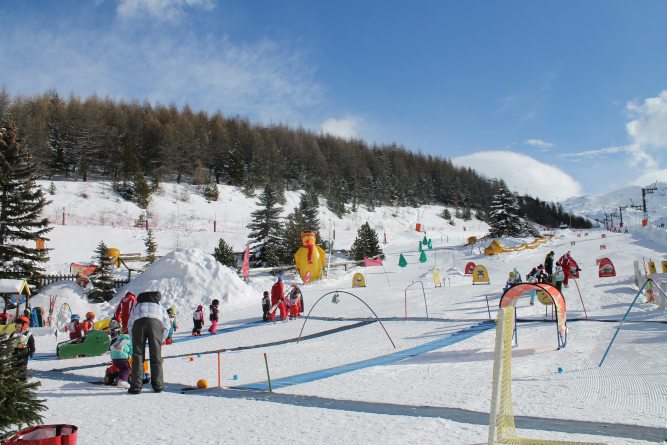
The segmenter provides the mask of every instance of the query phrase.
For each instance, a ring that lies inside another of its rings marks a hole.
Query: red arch
[[[556,310],[556,316],[558,339],[558,344],[559,348],[564,347],[566,343],[567,332],[566,325],[566,302],[561,292],[552,285],[544,283],[523,283],[514,286],[505,291],[500,299],[499,306],[501,308],[511,306],[515,307],[519,297],[533,290],[542,291],[549,296]]]

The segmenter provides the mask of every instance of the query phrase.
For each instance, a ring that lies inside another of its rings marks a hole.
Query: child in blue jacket
[[[127,334],[121,334],[110,347],[112,363],[118,370],[119,373],[117,386],[127,389],[130,386],[128,381],[131,373],[131,369],[129,361],[132,355],[132,342],[131,337]]]

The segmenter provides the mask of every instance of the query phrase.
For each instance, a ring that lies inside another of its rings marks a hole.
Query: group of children
[[[550,251],[545,258],[544,263],[532,268],[530,272],[526,275],[526,283],[544,283],[554,285],[560,292],[563,287],[568,287],[568,279],[571,277],[576,277],[580,270],[570,251],[568,251],[555,262],[555,270],[554,267],[554,261],[555,251]],[[513,286],[522,283],[521,275],[516,267],[509,273],[509,277],[503,290],[504,292]],[[531,305],[534,305],[534,298],[531,298]]]
[[[296,284],[291,285],[288,293],[285,294],[283,276],[278,276],[277,282],[273,284],[270,295],[268,291],[264,291],[262,299],[263,321],[270,321],[274,323],[276,312],[279,312],[281,321],[293,320],[300,316],[303,311],[303,296],[301,291]]]
[[[202,304],[198,305],[193,314],[193,323],[192,336],[201,336],[201,330],[205,324],[205,318]],[[219,319],[219,299],[213,299],[211,304],[209,307],[209,321],[212,323],[208,330],[212,335],[217,334],[217,327]]]
[[[87,312],[85,320],[81,321],[79,314],[72,314],[70,318],[70,322],[64,327],[64,332],[69,332],[69,336],[70,340],[82,339],[85,335],[85,334],[93,329],[95,321],[95,312]]]

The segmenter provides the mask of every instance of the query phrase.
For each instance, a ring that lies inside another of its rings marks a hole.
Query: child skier
[[[109,335],[111,344],[113,344],[116,339],[122,334],[122,327],[121,323],[116,320],[112,318],[110,321],[109,328]]]
[[[209,317],[211,322],[211,325],[208,331],[213,335],[217,334],[217,326],[219,318],[219,308],[218,310],[219,303],[219,299],[214,299],[211,304],[209,308],[210,308],[210,313]]]
[[[264,291],[263,294],[262,303],[263,317],[263,321],[269,321],[269,311],[271,307],[271,301],[270,296],[268,291]]]
[[[192,336],[201,336],[201,330],[204,325],[204,321],[203,306],[199,304],[193,315],[193,324],[194,324],[192,332]]]
[[[70,323],[66,325],[64,330],[69,333],[70,340],[78,339],[83,337],[83,329],[82,325],[79,320],[80,320],[80,316],[77,314],[73,314],[70,319]]]
[[[562,285],[564,278],[564,273],[561,266],[556,266],[555,271],[553,275],[553,283],[556,288],[560,291],[562,291]]]
[[[121,334],[110,347],[110,354],[113,365],[118,371],[118,379],[117,386],[128,389],[130,385],[128,381],[131,371],[129,360],[132,355],[132,340],[128,334]]]
[[[292,284],[292,288],[287,298],[285,298],[289,300],[290,314],[290,320],[296,319],[299,315],[300,311],[299,290],[297,286]]]
[[[165,340],[165,344],[173,344],[173,333],[177,330],[178,326],[175,318],[176,314],[176,310],[175,306],[171,306],[167,311],[168,317],[169,315],[170,327],[167,336]]]
[[[509,274],[505,287],[503,288],[503,292],[505,292],[510,288],[515,285],[515,281],[516,281],[515,277],[515,273],[514,271],[510,271]]]
[[[17,318],[16,327],[16,331],[11,335],[15,336],[15,341],[14,352],[19,359],[20,364],[27,372],[28,361],[36,351],[34,338],[29,331],[29,319],[23,315]]]
[[[88,333],[89,331],[93,329],[94,325],[95,312],[87,312],[86,315],[86,319],[82,324],[82,326],[84,334]]]

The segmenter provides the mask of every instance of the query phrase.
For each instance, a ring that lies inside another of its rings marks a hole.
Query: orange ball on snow
[[[208,387],[208,381],[205,379],[201,379],[197,381],[197,388],[200,389],[204,389]]]

